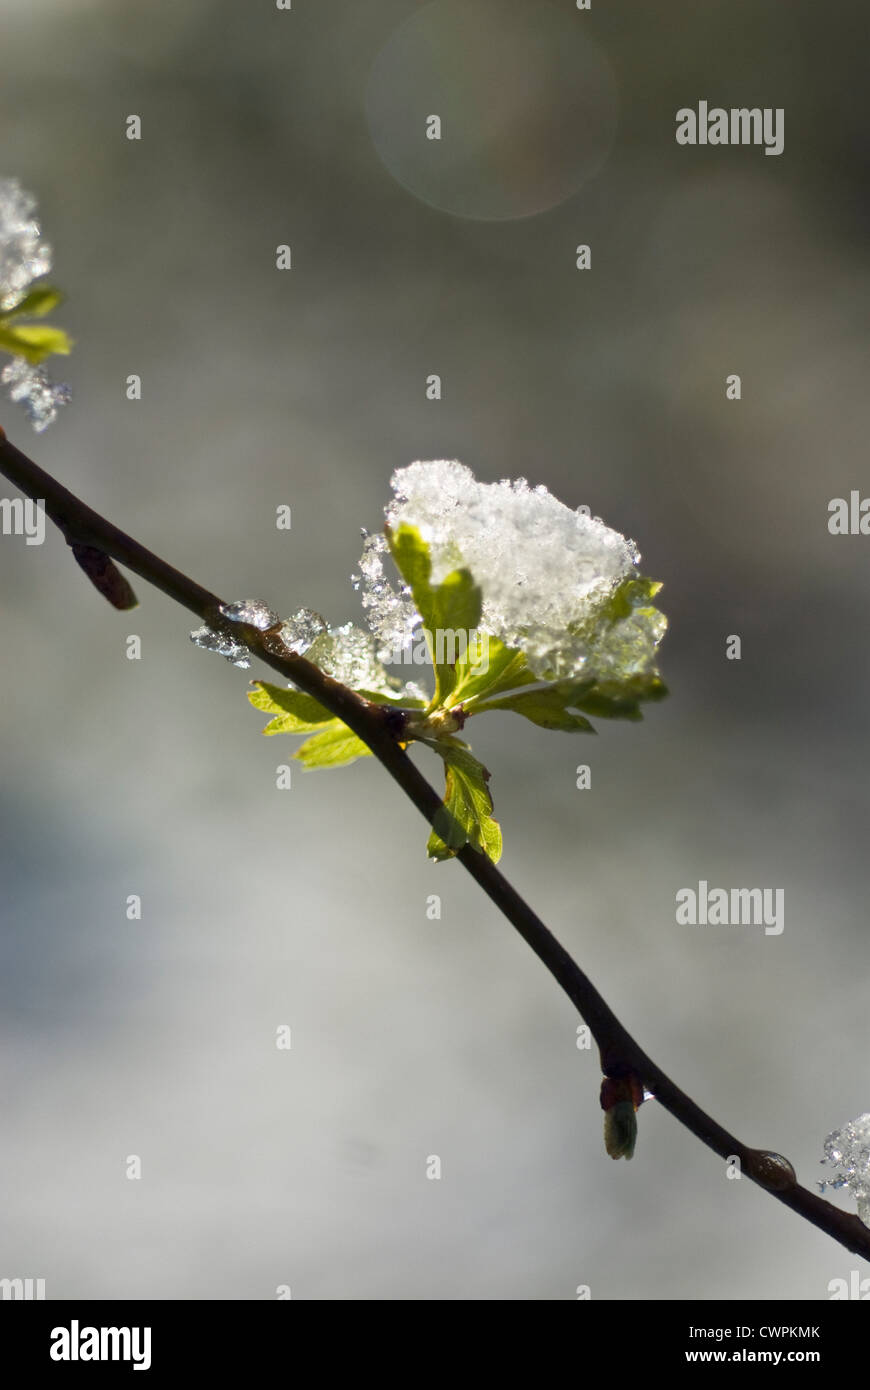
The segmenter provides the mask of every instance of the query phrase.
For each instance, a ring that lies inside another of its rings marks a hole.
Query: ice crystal
[[[375,637],[349,622],[342,626],[329,630],[317,637],[307,652],[308,658],[334,679],[351,688],[389,696],[396,699],[422,700],[428,702],[425,692],[413,682],[403,684],[388,673],[378,656]]]
[[[623,624],[615,647],[604,607],[620,582],[635,575],[640,556],[634,543],[581,509],[571,510],[542,486],[530,487],[525,479],[482,485],[468,468],[456,461],[416,462],[393,473],[391,484],[395,495],[384,511],[390,529],[405,523],[417,527],[431,550],[433,583],[440,583],[454,568],[468,567],[483,592],[481,629],[524,651],[533,671],[544,679],[594,672],[599,676],[648,671],[666,620]],[[383,652],[407,646],[420,619],[406,588],[394,587],[384,573],[385,542],[382,537],[367,537],[357,581],[368,622]]]
[[[200,648],[223,656],[234,665],[244,669],[250,667],[250,653],[247,647],[236,639],[228,629],[224,630],[206,625],[190,633],[190,640]]]
[[[287,649],[298,654],[306,653],[317,638],[328,631],[328,624],[319,614],[311,610],[302,608],[289,619],[282,623],[279,633],[280,640]]]
[[[320,615],[308,609],[300,609],[290,619],[282,621],[278,614],[262,601],[247,599],[220,606],[220,612],[229,623],[246,624],[264,632],[277,626],[279,642],[288,650],[300,654],[307,650],[319,635],[328,632],[328,625]]]
[[[246,645],[240,642],[232,630],[232,624],[244,624],[264,632],[280,622],[279,616],[260,600],[247,599],[220,605],[219,609],[223,622],[203,626],[190,634],[191,641],[200,648],[223,656],[234,665],[244,669],[250,667],[250,652]]]
[[[362,592],[362,604],[370,628],[380,642],[377,656],[385,661],[392,652],[402,650],[409,644],[421,622],[408,587],[404,583],[393,584],[387,576],[384,562],[389,556],[389,548],[385,536],[380,533],[370,535],[363,530],[364,546],[360,562],[360,574],[350,576],[354,587]]]
[[[834,1189],[848,1188],[856,1199],[858,1216],[866,1225],[870,1225],[870,1111],[848,1123],[840,1130],[829,1134],[824,1144],[825,1157],[822,1161],[835,1169],[835,1176],[819,1184],[820,1191],[824,1192],[828,1186]]]
[[[320,615],[308,609],[298,610],[292,618],[284,621],[262,601],[249,599],[221,605],[219,611],[221,618],[190,633],[190,640],[201,649],[219,654],[238,667],[250,667],[251,651],[233,632],[234,625],[245,624],[264,632],[277,627],[278,642],[288,651],[299,654],[303,652],[328,675],[352,688],[399,699],[428,702],[425,692],[412,682],[404,685],[389,674],[377,656],[375,639],[368,633],[350,623],[331,630]],[[265,640],[273,652],[277,650],[271,632]]]
[[[351,688],[376,690],[383,681],[386,673],[376,654],[374,637],[349,622],[340,627],[331,629],[317,637],[309,650],[309,659],[313,661],[328,675]]]
[[[69,385],[54,383],[42,366],[31,365],[23,357],[14,357],[3,369],[0,378],[9,388],[9,395],[13,401],[22,405],[35,431],[41,434],[57,417],[59,408],[71,400],[71,391]]]
[[[17,179],[0,179],[0,312],[11,310],[22,300],[33,281],[48,272],[51,267],[51,248],[41,241],[40,226],[33,216],[36,206],[35,199],[23,189]]]
[[[274,626],[280,621],[279,616],[275,613],[263,602],[259,600],[243,600],[220,606],[219,610],[223,616],[232,622],[248,625],[264,631]]]

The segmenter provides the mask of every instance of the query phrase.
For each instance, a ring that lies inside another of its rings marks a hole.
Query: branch
[[[776,1153],[747,1147],[708,1115],[650,1059],[617,1018],[586,975],[490,860],[467,845],[456,857],[549,970],[580,1013],[598,1044],[604,1076],[642,1083],[669,1112],[722,1159],[738,1158],[743,1172],[765,1190],[854,1253],[870,1259],[870,1230],[857,1216],[844,1212],[797,1183],[791,1164]],[[56,524],[93,582],[117,608],[134,607],[136,597],[111,562],[117,561],[208,623],[221,624],[220,599],[176,570],[92,510],[11,444],[0,428],[0,473],[31,499],[42,504],[47,515]],[[246,646],[266,664],[312,696],[353,730],[366,744],[431,825],[443,802],[397,742],[393,711],[370,702],[329,677],[302,656],[276,651],[273,629],[263,632],[248,626],[234,625]]]

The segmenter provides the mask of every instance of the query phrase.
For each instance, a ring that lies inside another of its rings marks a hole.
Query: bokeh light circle
[[[378,154],[395,179],[418,198],[443,211],[471,219],[502,220],[526,217],[554,207],[576,192],[604,164],[614,141],[618,107],[617,84],[607,58],[588,36],[589,12],[555,8],[544,0],[435,0],[399,25],[372,64],[365,97],[367,122]],[[441,139],[427,139],[427,117],[440,117]]]

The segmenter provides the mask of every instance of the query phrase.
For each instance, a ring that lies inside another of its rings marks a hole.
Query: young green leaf
[[[514,711],[547,729],[578,732],[594,732],[593,726],[582,715],[611,719],[641,720],[640,703],[661,699],[668,693],[658,674],[650,673],[621,681],[601,682],[586,680],[568,680],[549,683],[532,690],[521,690],[499,698],[482,700],[467,710],[469,716],[496,710]]]
[[[413,709],[422,710],[426,708],[428,702],[422,699],[402,693],[394,694],[379,690],[374,691],[363,689],[356,692],[370,702],[398,709]]]
[[[37,365],[52,353],[67,354],[71,351],[72,343],[65,331],[46,325],[11,323],[8,318],[0,322],[0,350],[25,359],[33,365]]]
[[[476,661],[467,659],[461,665],[457,665],[457,682],[451,694],[451,704],[462,703],[467,713],[474,713],[474,703],[531,683],[539,683],[539,679],[529,670],[525,655],[520,651],[509,648],[498,638],[481,633],[481,643],[472,654]]]
[[[463,658],[468,647],[462,648],[456,640],[462,633],[467,644],[468,634],[477,630],[481,614],[481,594],[468,569],[458,569],[448,574],[440,585],[432,585],[429,547],[415,527],[402,525],[395,531],[386,530],[391,553],[399,571],[411,591],[415,606],[421,617],[435,674],[436,688],[429,709],[435,709],[447,703],[464,668]],[[453,643],[454,651],[447,650],[445,659],[444,649]]]
[[[488,786],[489,772],[468,750],[457,743],[444,740],[430,744],[445,761],[446,783],[444,803],[435,821],[427,846],[429,856],[440,862],[453,856],[468,843],[494,861],[498,862],[502,852],[501,828],[492,816],[493,805]]]
[[[263,730],[265,735],[314,733],[312,737],[306,739],[293,756],[307,768],[332,768],[346,765],[359,757],[371,755],[371,750],[343,722],[335,717],[313,697],[293,689],[280,687],[264,682],[256,682],[256,688],[248,693],[249,702],[259,710],[277,715]]]
[[[345,765],[360,757],[371,756],[371,749],[346,726],[341,721],[335,720],[329,726],[306,740],[294,754],[294,758],[302,763],[307,769],[333,768]]]
[[[4,311],[1,317],[5,319],[14,319],[20,317],[43,317],[58,305],[63,297],[59,291],[48,285],[40,285],[33,288],[13,308]]]
[[[657,672],[649,672],[621,680],[596,682],[567,700],[585,713],[594,717],[637,721],[642,719],[641,703],[660,700],[668,694],[667,688]]]
[[[263,730],[264,735],[309,733],[328,723],[341,723],[313,697],[293,689],[280,687],[264,682],[256,682],[256,688],[248,692],[249,701],[257,709],[277,716]]]
[[[576,732],[596,732],[587,718],[580,714],[571,712],[570,706],[575,702],[555,685],[527,692],[519,692],[505,698],[488,701],[471,713],[500,709],[516,712],[537,725],[546,729]]]

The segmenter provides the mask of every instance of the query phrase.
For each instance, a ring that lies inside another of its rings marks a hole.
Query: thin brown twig
[[[855,1215],[843,1212],[797,1182],[790,1164],[776,1153],[746,1146],[704,1111],[651,1060],[620,1022],[586,975],[490,860],[467,845],[456,857],[540,959],[577,1008],[598,1044],[604,1076],[640,1081],[670,1113],[722,1159],[739,1159],[741,1171],[772,1195],[854,1253],[870,1259],[870,1229]],[[206,622],[220,624],[220,598],[183,575],[83,503],[12,444],[0,428],[0,472],[29,498],[40,503],[71,546],[91,550],[123,565]],[[246,626],[243,641],[263,662],[315,698],[362,739],[431,825],[442,804],[441,799],[400,746],[390,714],[329,677],[302,656],[269,650],[268,634]],[[91,556],[92,569],[102,572],[97,557]],[[129,598],[115,606],[130,606]]]

